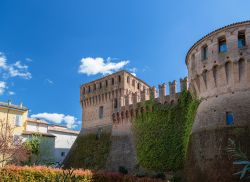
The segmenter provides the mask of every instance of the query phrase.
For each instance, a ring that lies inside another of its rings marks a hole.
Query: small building
[[[22,104],[22,103],[19,105],[15,105],[10,102],[4,103],[6,102],[0,102],[0,120],[2,120],[4,122],[9,122],[14,129],[13,134],[14,135],[21,135],[21,134],[24,129],[24,125],[28,115],[28,108],[24,107]]]
[[[55,150],[55,135],[48,133],[48,128],[49,124],[45,121],[39,119],[33,118],[28,118],[25,123],[24,125],[24,129],[22,133],[22,138],[23,136],[24,141],[32,139],[34,136],[39,137],[40,141],[40,153],[38,157],[41,160],[46,161],[55,162],[54,152]]]
[[[55,148],[54,153],[55,159],[57,163],[62,163],[64,159],[68,153],[75,140],[79,133],[79,131],[77,131],[71,130],[63,126],[59,125],[50,125],[48,128],[48,134],[51,134],[55,136]]]

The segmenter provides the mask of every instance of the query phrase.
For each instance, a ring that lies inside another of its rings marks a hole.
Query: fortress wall
[[[187,164],[186,168],[187,172],[187,181],[197,182],[200,181],[238,181],[238,178],[233,177],[234,170],[233,165],[226,152],[228,138],[234,139],[236,143],[240,143],[242,148],[250,158],[250,146],[248,141],[250,124],[249,120],[250,116],[250,44],[249,40],[250,34],[250,21],[239,23],[230,25],[215,31],[209,34],[197,42],[188,52],[186,59],[189,75],[190,85],[191,91],[201,99],[197,112],[193,126],[190,140]],[[243,31],[246,44],[242,47],[238,47],[239,36]],[[219,51],[222,39],[226,42],[227,49],[225,52]],[[207,56],[203,55],[207,45]],[[228,116],[231,118],[229,123]]]

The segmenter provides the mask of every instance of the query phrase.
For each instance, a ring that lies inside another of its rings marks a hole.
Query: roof
[[[128,74],[132,77],[138,80],[143,83],[149,87],[151,86],[149,85],[144,81],[135,76],[126,70],[122,70],[117,72],[116,72],[105,76],[100,78],[87,83],[80,85],[83,86],[88,85],[99,81],[109,77],[113,77],[111,76],[124,72]]]
[[[27,118],[27,120],[25,121],[30,122],[41,124],[45,124],[48,125],[48,122],[44,121],[45,120],[41,120],[37,118]]]
[[[72,130],[65,128],[61,128],[50,126],[49,125],[48,131],[53,131],[65,133],[78,135],[79,133],[79,131]]]
[[[0,102],[0,107],[6,108],[9,109],[7,108],[21,111],[28,111],[28,108],[27,108],[23,106],[16,105],[3,102]]]
[[[189,54],[194,48],[195,47],[201,42],[205,39],[215,34],[215,33],[219,33],[218,32],[223,30],[227,28],[231,28],[232,27],[241,25],[246,24],[250,24],[250,20],[245,21],[239,22],[238,22],[227,25],[223,27],[217,29],[211,32],[204,36],[196,42],[193,45],[188,51],[186,55],[186,57],[185,61],[187,65],[187,59]]]
[[[48,133],[34,132],[29,131],[26,131],[22,132],[22,135],[40,135],[48,137],[57,137],[55,135]]]

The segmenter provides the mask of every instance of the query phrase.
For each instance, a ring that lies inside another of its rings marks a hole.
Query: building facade
[[[70,149],[79,133],[79,131],[76,131],[68,129],[66,127],[59,125],[49,125],[48,128],[48,133],[54,136],[55,136],[55,140],[54,153],[55,161],[60,164],[62,163],[64,159],[67,155]]]
[[[240,142],[245,151],[250,151],[250,145],[248,141],[250,131],[246,129],[250,127],[249,116],[250,118],[250,21],[246,21],[230,25],[217,30],[207,35],[194,44],[188,52],[186,58],[186,62],[188,69],[188,77],[190,81],[190,90],[198,96],[202,101],[198,108],[197,113],[192,130],[191,141],[189,148],[189,165],[188,170],[189,181],[198,181],[204,179],[209,179],[209,181],[232,181],[234,171],[232,163],[228,158],[227,152],[225,152],[229,138],[237,140],[234,142]],[[243,137],[240,140],[239,136]]]
[[[115,73],[82,85],[80,89],[80,101],[82,108],[82,129],[80,135],[88,134],[90,132],[96,134],[105,131],[111,132],[111,142],[112,140],[111,150],[108,157],[106,165],[106,170],[111,171],[118,171],[119,167],[122,166],[126,168],[130,174],[132,173],[137,163],[134,145],[134,140],[131,128],[132,121],[136,116],[145,112],[149,112],[153,109],[145,106],[144,102],[150,99],[153,99],[162,104],[173,104],[177,102],[180,94],[177,90],[177,81],[169,82],[169,94],[166,96],[166,84],[164,83],[159,85],[159,92],[155,87],[151,87],[145,82],[126,71],[120,71]],[[181,91],[188,89],[188,78],[180,79],[180,85]]]
[[[106,126],[111,126],[114,119],[114,117],[119,118],[123,116],[118,112],[126,105],[130,105],[142,101],[150,99],[150,86],[143,81],[134,76],[126,71],[119,71],[119,72],[109,75],[97,80],[82,85],[80,91],[80,100],[82,108],[82,128],[87,129],[96,128]]]
[[[22,104],[22,103],[19,105],[15,105],[10,102],[6,103],[4,102],[0,102],[0,120],[10,123],[10,125],[14,127],[13,135],[21,135],[22,131],[24,130],[25,122],[28,116],[28,108],[24,107]]]

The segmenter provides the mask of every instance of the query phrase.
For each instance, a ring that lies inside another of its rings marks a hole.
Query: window
[[[114,78],[112,78],[112,85],[114,85]]]
[[[96,84],[94,84],[94,90],[96,90]]]
[[[89,93],[91,89],[89,85],[88,90]]]
[[[132,86],[135,86],[135,80],[132,80]]]
[[[242,48],[246,46],[245,36],[245,32],[238,32],[238,48]]]
[[[108,80],[106,80],[105,82],[106,88],[108,85]]]
[[[226,123],[227,125],[231,125],[234,124],[234,116],[232,112],[226,112]]]
[[[128,85],[130,82],[130,77],[128,75],[127,80]]]
[[[137,84],[137,89],[140,89],[140,83]]]
[[[100,82],[99,88],[101,89],[102,87],[102,83]]]
[[[121,76],[119,74],[118,79],[119,84],[121,81]]]
[[[116,97],[114,100],[114,107],[115,109],[118,108],[118,102]]]
[[[220,37],[218,41],[219,43],[219,51],[220,53],[227,52],[227,48],[226,39],[225,37],[221,37],[221,39]]]
[[[202,48],[202,60],[207,60],[208,58],[208,46],[206,45],[205,44]]]
[[[22,126],[22,116],[20,115],[16,115],[16,120],[15,125],[18,126]]]
[[[61,152],[61,157],[64,157],[65,156],[65,152]]]
[[[104,108],[105,107],[101,106],[99,108],[99,119],[102,119],[103,118],[103,114]]]
[[[85,94],[85,87],[83,87],[83,94]]]

